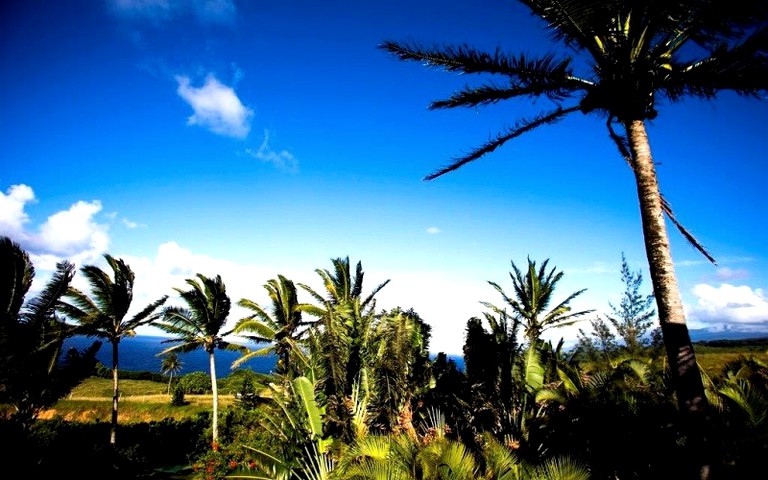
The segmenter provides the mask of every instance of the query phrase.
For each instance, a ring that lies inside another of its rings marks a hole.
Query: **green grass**
[[[768,351],[764,348],[740,347],[736,348],[732,347],[720,347],[698,346],[694,346],[697,360],[702,370],[711,377],[716,377],[722,374],[723,368],[727,363],[737,360],[742,357],[754,359],[768,365]]]
[[[157,421],[167,418],[180,419],[187,418],[205,412],[210,412],[212,407],[212,395],[185,395],[186,404],[182,406],[171,406],[171,396],[167,394],[167,384],[146,380],[119,380],[120,396],[118,412],[120,423],[129,423]],[[107,422],[111,420],[112,398],[112,379],[90,377],[77,386],[69,395],[41,414],[40,419],[60,417],[70,421],[93,422]],[[219,408],[223,408],[234,403],[234,396],[219,394]]]
[[[119,382],[119,388],[122,396],[133,397],[151,395],[167,395],[168,385],[163,383],[145,380],[121,380]],[[91,377],[86,379],[72,391],[71,397],[105,397],[111,399],[113,391],[112,379],[95,377]]]

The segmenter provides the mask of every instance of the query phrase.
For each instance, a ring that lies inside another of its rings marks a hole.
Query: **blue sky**
[[[368,291],[389,278],[390,282],[378,295],[378,308],[413,308],[433,327],[432,350],[460,353],[466,320],[485,311],[480,302],[501,303],[489,280],[511,292],[510,261],[523,266],[528,256],[565,272],[555,299],[586,287],[573,306],[604,314],[624,289],[618,273],[623,252],[633,269],[641,269],[650,292],[633,177],[607,136],[603,119],[576,115],[556,125],[544,127],[451,174],[426,183],[423,177],[527,114],[552,107],[546,101],[509,103],[481,109],[429,111],[427,105],[476,80],[399,61],[376,47],[384,40],[461,44],[533,54],[556,51],[539,24],[515,2],[421,1],[405,2],[173,0],[31,1],[3,2],[0,18],[0,131],[0,233],[18,240],[32,255],[40,284],[58,259],[101,265],[103,252],[126,259],[136,273],[136,310],[197,274],[221,275],[234,301],[244,297],[267,303],[263,283],[279,274],[320,289],[315,269],[331,268],[331,258],[345,257],[362,262]],[[719,261],[712,266],[671,228],[672,252],[691,328],[768,330],[768,202],[765,194],[767,101],[724,95],[712,102],[660,103],[660,117],[647,125],[662,190],[683,222]],[[574,328],[550,333],[550,339],[574,339]],[[243,313],[235,308],[232,323]]]

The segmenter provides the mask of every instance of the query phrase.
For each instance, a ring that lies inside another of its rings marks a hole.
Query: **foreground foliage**
[[[76,409],[83,415],[73,422],[55,415],[49,420],[20,422],[12,415],[0,422],[0,434],[13,441],[2,453],[12,465],[22,461],[31,476],[74,474],[79,478],[294,479],[544,479],[687,478],[699,461],[697,445],[681,418],[667,358],[655,345],[627,337],[624,344],[604,351],[599,343],[590,344],[595,357],[540,339],[543,329],[565,325],[588,312],[571,312],[568,303],[579,291],[547,309],[557,296],[554,288],[562,274],[530,260],[527,273],[517,270],[513,277],[514,294],[506,295],[496,282],[489,282],[510,310],[483,301],[488,311],[467,321],[463,370],[443,353],[429,357],[430,327],[411,309],[375,310],[374,296],[386,282],[364,297],[362,263],[353,270],[348,258],[336,258],[332,270],[316,270],[323,280],[325,295],[301,285],[315,303],[301,303],[292,282],[283,277],[267,283],[272,309],[244,300],[254,315],[238,322],[238,331],[257,341],[270,337],[280,360],[271,374],[237,369],[221,380],[200,371],[181,376],[169,396],[170,375],[148,372],[122,372],[121,412],[134,416],[120,421],[121,444],[106,443],[114,374],[99,363],[88,370],[105,378],[90,378],[54,407]],[[722,363],[723,368],[701,378],[710,404],[715,408],[710,426],[714,435],[708,460],[715,475],[737,479],[760,467],[768,444],[768,355],[763,350]],[[180,290],[194,309],[164,309],[163,326],[174,332],[177,345],[164,353],[231,345],[219,337],[230,304],[220,277],[189,279],[192,290]],[[637,282],[624,271],[626,313],[623,325],[647,325],[646,304]],[[13,375],[7,375],[4,401],[14,400],[37,417],[42,407],[37,397],[11,397],[25,386]],[[56,369],[36,369],[29,391],[48,391],[58,374]],[[4,332],[8,340],[23,332],[28,318],[15,313]],[[63,339],[69,330],[56,317],[56,302],[48,302],[47,321]],[[2,351],[4,364],[20,369],[19,352],[5,344]],[[261,342],[251,352],[238,344],[244,358],[266,352]],[[219,408],[219,391],[226,398]]]

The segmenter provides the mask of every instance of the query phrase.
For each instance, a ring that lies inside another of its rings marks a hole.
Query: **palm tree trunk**
[[[212,349],[209,353],[210,372],[212,391],[213,414],[212,419],[212,448],[214,451],[218,451],[218,400],[217,381],[215,365],[214,351]]]
[[[113,390],[110,435],[110,445],[114,448],[116,445],[116,432],[118,420],[118,405],[119,395],[118,372],[118,350],[119,340],[117,341],[112,341],[112,362],[113,366],[112,368]]]
[[[624,123],[629,141],[632,165],[636,179],[645,246],[664,344],[677,398],[678,406],[693,442],[703,447],[706,442],[705,430],[708,407],[701,375],[690,338],[674,269],[655,168],[643,120],[629,120]],[[700,464],[700,478],[708,478],[708,465]],[[712,460],[704,457],[704,463]]]

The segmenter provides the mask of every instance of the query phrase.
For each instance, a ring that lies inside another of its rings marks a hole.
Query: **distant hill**
[[[725,330],[721,331],[713,331],[706,329],[690,329],[689,332],[691,339],[694,343],[704,343],[711,344],[711,342],[724,341],[728,341],[731,346],[733,341],[758,341],[763,340],[768,342],[768,331],[760,332],[752,332]]]

